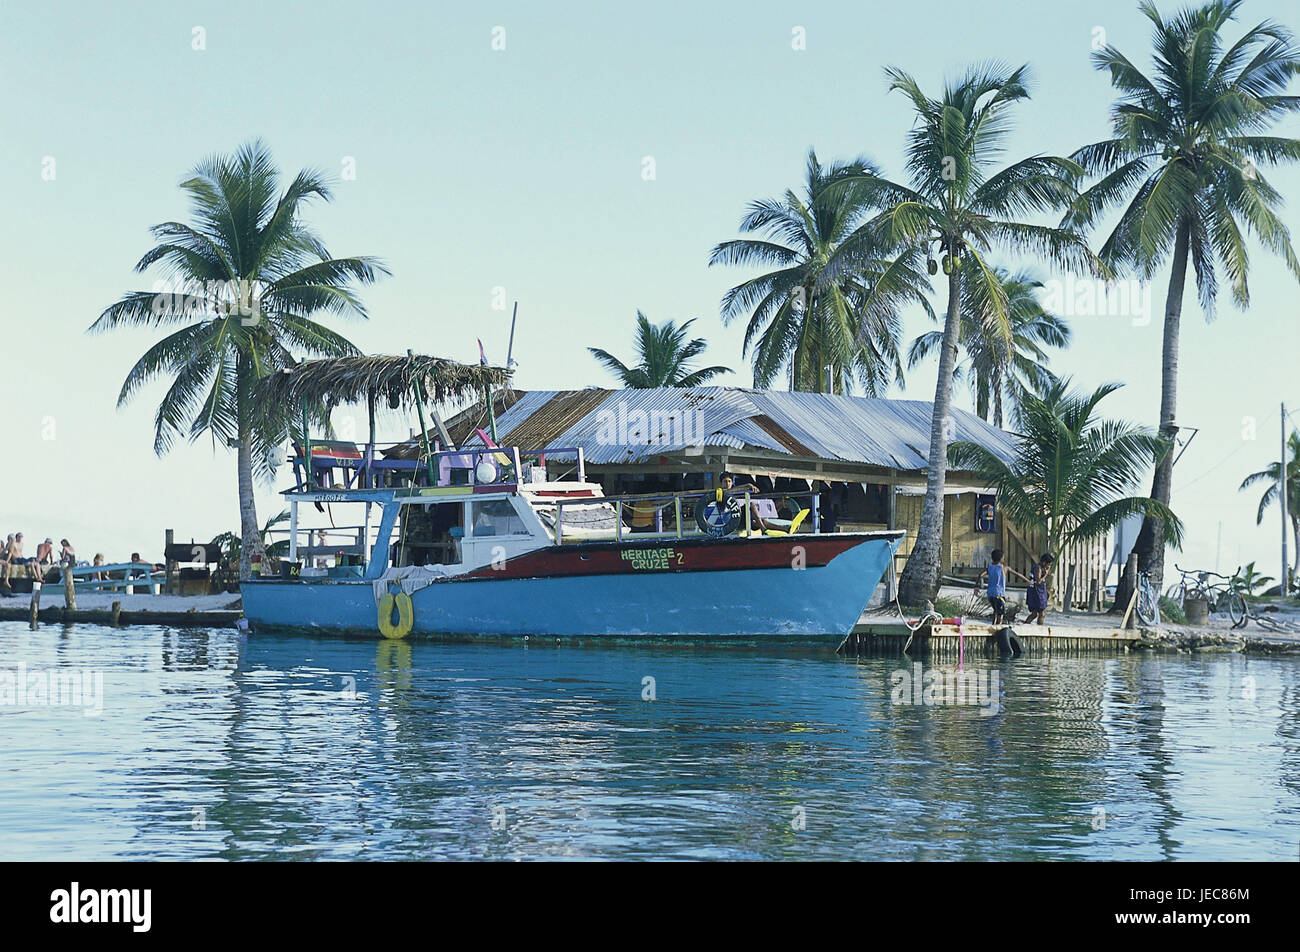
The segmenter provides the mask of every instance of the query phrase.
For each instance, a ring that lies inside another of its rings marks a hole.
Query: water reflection
[[[628,857],[977,859],[1008,858],[1292,858],[1300,822],[1300,661],[1232,656],[991,661],[973,658],[963,668],[997,675],[997,708],[893,703],[890,659],[850,660],[809,652],[416,643],[83,626],[36,632],[0,624],[0,668],[96,667],[104,672],[104,715],[92,719],[70,709],[0,706],[0,728],[8,780],[0,791],[0,853],[5,858],[433,858]],[[645,678],[654,678],[655,700],[642,700]]]

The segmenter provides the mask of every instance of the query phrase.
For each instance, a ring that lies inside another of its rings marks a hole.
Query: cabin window
[[[471,516],[472,534],[476,537],[527,534],[528,530],[509,499],[491,499],[493,500],[474,501],[471,506]]]
[[[462,534],[463,504],[458,501],[426,505],[408,505],[403,507],[401,524],[397,535],[398,541],[394,546],[396,554],[393,564],[398,566],[448,565],[461,563],[459,539]]]

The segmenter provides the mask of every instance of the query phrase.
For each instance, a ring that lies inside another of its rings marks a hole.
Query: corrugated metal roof
[[[800,457],[922,472],[927,466],[931,410],[930,402],[824,394],[714,387],[634,390],[528,391],[497,421],[502,443],[536,450],[548,446],[581,446],[589,463],[601,464],[641,462],[691,447],[716,446],[783,453]],[[1013,437],[965,411],[953,409],[953,439],[979,442],[1007,461],[1016,452]]]
[[[560,437],[568,428],[581,419],[603,402],[607,395],[607,391],[593,389],[587,390],[551,393],[547,399],[547,392],[529,392],[513,405],[497,423],[498,442],[504,445],[518,446],[525,449],[538,449],[556,445],[568,445]]]

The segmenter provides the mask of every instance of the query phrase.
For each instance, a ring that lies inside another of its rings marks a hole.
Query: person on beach
[[[55,564],[54,543],[50,536],[37,546],[36,557],[29,565],[29,571],[33,572],[33,580],[44,581],[47,570]]]
[[[1050,553],[1044,553],[1038,562],[1031,566],[1029,575],[1026,602],[1031,619],[1036,619],[1036,624],[1041,626],[1045,624],[1045,612],[1047,608],[1047,585],[1052,565],[1055,557]]]
[[[994,549],[991,554],[989,566],[981,574],[978,581],[982,582],[985,576],[988,576],[987,598],[993,611],[993,625],[1000,625],[1005,621],[1006,607],[1006,576],[1008,572],[1028,583],[1029,579],[1002,564],[1003,554],[1002,549]]]
[[[8,594],[12,594],[12,589],[10,583],[14,566],[34,561],[23,557],[23,532],[17,532],[11,538],[6,547],[6,558],[4,563],[2,587]]]
[[[3,546],[0,551],[0,594],[8,595],[12,594],[10,590],[8,581],[10,562],[10,552],[14,542],[15,536],[11,532],[8,536]]]

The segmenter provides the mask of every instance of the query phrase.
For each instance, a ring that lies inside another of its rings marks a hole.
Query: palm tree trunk
[[[959,295],[959,271],[955,266],[948,277],[949,290],[948,306],[933,407],[926,492],[916,541],[900,579],[898,598],[903,605],[916,606],[935,599],[939,586],[949,421],[951,412],[952,383],[957,361],[957,346],[960,318]]]
[[[995,367],[993,373],[994,409],[994,415],[993,424],[997,429],[1002,429],[1003,425],[1003,391],[1002,372],[1000,367]]]
[[[237,468],[238,490],[241,530],[240,579],[250,578],[253,556],[261,558],[264,552],[255,503],[253,475],[252,471],[251,428],[249,424],[244,370],[241,366],[237,371],[237,409],[238,431]]]
[[[1291,517],[1293,529],[1293,547],[1294,567],[1291,576],[1290,581],[1293,587],[1300,587],[1300,517],[1292,512]],[[1281,593],[1284,597],[1287,593]]]
[[[1186,279],[1189,243],[1189,225],[1183,221],[1177,232],[1165,310],[1162,359],[1161,401],[1159,434],[1172,442],[1178,429],[1175,423],[1179,353],[1179,336],[1184,289]],[[1135,544],[1139,570],[1150,573],[1153,586],[1159,591],[1163,589],[1164,536],[1159,519],[1147,516]],[[1157,461],[1150,496],[1166,505],[1170,502],[1174,451],[1172,447]]]

